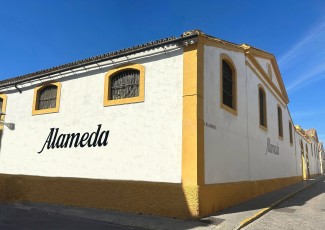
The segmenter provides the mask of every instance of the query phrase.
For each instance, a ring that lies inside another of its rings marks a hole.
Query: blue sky
[[[153,0],[42,0],[14,0],[8,1],[0,0],[0,80],[25,74],[74,61],[171,36],[180,36],[182,32],[193,29],[199,29],[210,35],[239,44],[246,43],[274,54],[277,58],[280,69],[290,100],[289,107],[295,124],[299,124],[304,128],[316,127],[320,139],[325,140],[325,69],[325,1],[319,0],[300,1],[296,0],[269,1],[263,0],[248,1],[204,0],[199,1],[189,0],[184,1],[170,0],[159,1]]]

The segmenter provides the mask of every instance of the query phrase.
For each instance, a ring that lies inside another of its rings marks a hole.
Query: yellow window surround
[[[7,97],[8,96],[4,94],[0,94],[0,98],[2,99],[3,103],[2,102],[2,107],[0,108],[3,113],[7,112],[6,111]],[[1,115],[0,117],[0,121],[4,121],[4,119],[5,115]],[[0,130],[4,129],[3,128],[3,124],[0,124]]]
[[[223,53],[221,54],[220,55],[220,107],[225,110],[237,116],[237,71],[234,63],[230,57],[227,54]],[[227,62],[227,63],[230,67],[232,71],[232,94],[233,92],[232,99],[232,107],[230,107],[227,105],[223,103],[223,67],[222,63],[223,61]]]
[[[104,85],[104,96],[103,105],[105,106],[109,106],[125,104],[142,102],[144,101],[145,77],[145,67],[139,64],[130,64],[132,65],[123,66],[110,70],[105,74]],[[110,99],[111,91],[111,87],[110,89],[111,83],[111,78],[118,73],[129,69],[137,70],[140,72],[139,81],[139,96],[127,98],[117,99]]]
[[[34,94],[32,111],[32,115],[38,115],[42,114],[55,113],[59,112],[60,101],[61,89],[61,83],[59,82],[53,82],[35,88],[34,90]],[[38,107],[38,102],[39,92],[43,89],[52,85],[53,85],[57,87],[56,104],[57,105],[53,108],[43,109],[37,109]]]
[[[266,97],[266,93],[262,85],[260,83],[258,86],[258,105],[259,121],[259,126],[262,130],[267,131],[267,110]],[[263,95],[263,110],[264,118],[265,119],[261,120],[260,113],[261,108],[260,107],[261,103],[260,102],[261,98],[260,97],[260,91]],[[264,124],[261,124],[262,123]]]

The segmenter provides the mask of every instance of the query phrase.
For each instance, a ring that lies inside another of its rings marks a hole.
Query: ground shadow
[[[306,187],[310,185],[315,187],[315,180],[317,181],[316,183],[323,183],[323,189],[309,189],[307,193],[304,193],[304,196],[298,201],[295,200],[294,204],[289,203],[291,202],[286,202],[287,206],[300,206],[305,204],[309,200],[325,192],[324,176],[320,176],[315,179],[306,180],[307,181],[302,181],[275,191],[267,193],[252,199],[248,200],[237,205],[212,214],[213,216],[217,216],[225,214],[237,213],[242,212],[261,209],[268,207],[278,201],[282,198],[286,197],[293,193]],[[283,203],[281,207],[283,209]]]

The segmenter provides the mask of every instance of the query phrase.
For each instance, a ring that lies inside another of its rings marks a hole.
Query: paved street
[[[303,229],[316,229],[314,230],[324,229],[325,223],[325,183],[324,178],[315,184],[303,191],[295,195],[295,196],[284,202],[268,213],[252,223],[243,229],[247,230],[264,229],[270,230],[287,229],[292,229],[296,230]]]
[[[65,215],[58,214],[35,209],[23,209],[14,205],[2,204],[0,206],[0,229],[3,230],[63,230],[87,230],[91,229],[102,230],[107,230],[111,229],[118,230],[135,230],[140,228],[135,228],[129,227],[113,224],[97,221],[84,219]]]

